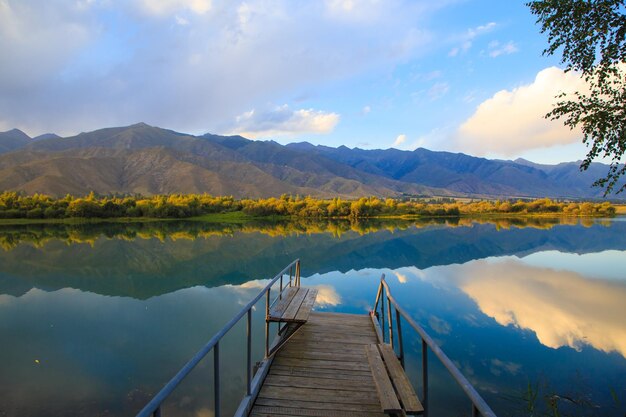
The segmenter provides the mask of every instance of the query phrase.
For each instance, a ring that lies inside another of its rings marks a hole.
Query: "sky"
[[[329,146],[412,150],[419,147],[501,159],[525,158],[542,164],[581,160],[587,153],[580,134],[542,116],[551,109],[557,93],[585,89],[578,74],[563,72],[559,56],[542,56],[547,43],[524,1],[512,0],[51,0],[0,0],[0,131],[18,128],[32,136],[52,132],[64,137],[105,127],[130,125],[139,122],[187,133],[240,134],[249,138],[287,143],[304,141]]]

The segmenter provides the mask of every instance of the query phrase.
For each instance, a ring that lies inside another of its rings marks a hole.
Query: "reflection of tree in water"
[[[599,405],[601,400],[591,395],[594,391],[593,383],[577,372],[564,381],[569,388],[563,389],[556,388],[551,380],[546,375],[539,375],[533,380],[529,380],[515,392],[508,394],[500,394],[501,398],[510,404],[510,415],[517,417],[591,417],[625,416],[624,411],[626,407],[626,390],[622,388],[621,390],[606,384],[603,390],[610,396],[610,400],[603,401],[604,405]]]
[[[182,239],[192,240],[217,236],[231,236],[237,233],[261,233],[273,237],[306,234],[328,234],[339,237],[348,232],[355,232],[362,235],[387,230],[391,232],[413,228],[423,228],[432,226],[469,227],[478,224],[494,224],[498,230],[507,230],[513,227],[520,228],[550,229],[558,225],[580,225],[590,227],[599,220],[591,218],[563,217],[519,217],[501,218],[478,217],[476,218],[428,218],[413,220],[395,219],[353,219],[349,220],[301,219],[289,221],[251,221],[240,223],[218,223],[195,221],[110,222],[88,223],[60,223],[17,225],[0,225],[0,246],[5,250],[11,250],[21,243],[28,243],[40,248],[50,241],[57,240],[68,244],[83,243],[92,244],[99,238],[130,240],[141,239],[177,240]]]

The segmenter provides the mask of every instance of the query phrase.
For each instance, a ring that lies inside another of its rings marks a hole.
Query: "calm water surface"
[[[353,224],[212,225],[193,223],[172,223],[53,226],[0,226],[0,416],[133,416],[206,341],[265,285],[266,280],[295,258],[302,259],[302,284],[320,289],[316,310],[365,313],[371,308],[381,274],[385,274],[394,295],[417,322],[426,328],[500,416],[555,415],[551,408],[557,407],[561,415],[623,417],[626,412],[626,221],[618,220],[576,221],[541,220],[528,224],[519,220],[488,222]],[[166,404],[169,415],[213,417],[212,360],[203,361]],[[222,399],[224,416],[234,411],[245,388],[245,329],[241,324],[222,342]],[[467,401],[431,354],[430,375],[432,415],[453,416],[470,415]],[[420,341],[404,326],[408,374],[420,388]],[[264,306],[261,302],[253,316],[254,360],[262,359]]]

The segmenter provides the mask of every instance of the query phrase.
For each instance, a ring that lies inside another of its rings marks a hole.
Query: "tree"
[[[548,34],[548,47],[543,51],[544,55],[552,55],[562,49],[562,62],[567,70],[579,71],[589,87],[589,92],[576,92],[571,95],[563,93],[556,97],[559,101],[545,117],[554,120],[564,118],[564,124],[571,129],[578,127],[583,131],[583,142],[590,148],[580,168],[585,171],[598,156],[610,159],[610,166],[606,177],[598,179],[593,185],[605,188],[605,196],[615,189],[617,193],[626,190],[626,184],[618,185],[620,177],[626,173],[626,167],[623,163],[626,146],[626,0],[539,0],[527,3],[541,27],[541,32]]]

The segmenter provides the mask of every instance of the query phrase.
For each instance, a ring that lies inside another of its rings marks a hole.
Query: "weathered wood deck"
[[[384,417],[372,376],[366,353],[366,346],[378,342],[372,321],[368,315],[341,314],[335,313],[311,313],[306,323],[276,354],[266,378],[249,416],[254,417],[318,416],[367,417]]]

